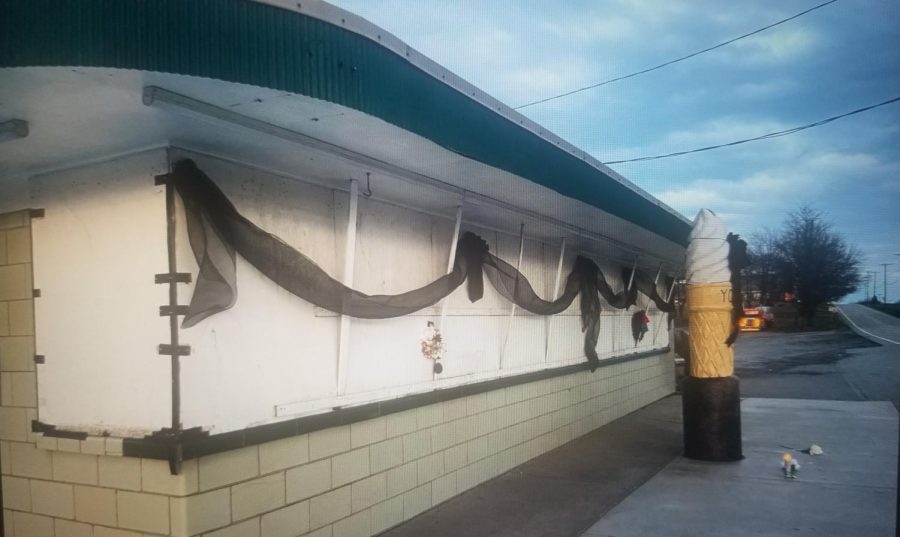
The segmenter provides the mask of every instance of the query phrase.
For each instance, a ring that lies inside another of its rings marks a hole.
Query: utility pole
[[[887,296],[886,269],[887,266],[893,265],[893,263],[882,263],[883,269],[883,303],[887,305]]]
[[[873,271],[867,271],[868,276],[869,275],[872,282],[872,293],[869,298],[877,297],[877,272]]]

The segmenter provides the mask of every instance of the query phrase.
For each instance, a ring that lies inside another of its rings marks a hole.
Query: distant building
[[[312,532],[331,526],[336,534],[373,535],[476,485],[674,391],[673,364],[666,316],[648,294],[647,279],[661,298],[680,269],[690,223],[681,216],[582,152],[449,72],[367,21],[320,1],[178,0],[115,3],[93,0],[59,3],[40,0],[7,2],[0,10],[0,194],[0,450],[4,531],[16,536],[91,534],[90,526],[169,536],[216,535],[224,527],[239,535]],[[472,303],[463,284],[447,297],[411,314],[380,320],[345,316],[294,295],[246,260],[239,248],[231,262],[213,223],[202,229],[208,250],[192,251],[183,207],[169,172],[186,158],[211,179],[250,226],[281,238],[284,252],[298,252],[348,287],[373,295],[394,295],[438,281],[452,266],[461,235],[468,231],[485,240],[491,253],[521,271],[540,298],[559,297],[578,254],[596,262],[614,294],[645,285],[627,311],[600,300],[599,368],[588,371],[578,299],[557,315],[534,315],[512,305],[484,278],[484,298]],[[236,282],[235,304],[186,328],[180,323],[198,285],[199,256],[212,295]],[[642,340],[632,339],[632,314],[646,308],[651,324]],[[627,275],[635,267],[644,277],[639,283]]]

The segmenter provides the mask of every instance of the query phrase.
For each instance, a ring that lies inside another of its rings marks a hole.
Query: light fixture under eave
[[[550,216],[516,206],[493,197],[470,191],[444,181],[406,169],[401,167],[313,137],[229,110],[155,86],[147,86],[143,88],[142,100],[144,105],[156,107],[170,112],[216,125],[223,125],[248,129],[340,157],[369,169],[376,169],[405,181],[429,185],[442,191],[465,197],[467,202],[473,202],[493,208],[500,208],[536,221],[544,222],[583,238],[612,245],[630,258],[635,255],[645,256],[649,259],[658,258],[651,253],[624,243],[616,239],[597,232],[588,230]]]
[[[27,137],[29,134],[29,125],[27,121],[17,119],[13,119],[0,123],[0,142],[6,142]]]

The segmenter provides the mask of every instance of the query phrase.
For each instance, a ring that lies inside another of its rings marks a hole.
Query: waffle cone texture
[[[706,284],[691,284],[687,286],[686,298],[690,336],[690,376],[697,378],[719,378],[730,377],[734,372],[734,364],[733,349],[725,344],[731,330],[732,300],[732,291],[730,281]]]

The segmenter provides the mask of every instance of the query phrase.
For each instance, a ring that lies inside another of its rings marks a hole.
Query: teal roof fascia
[[[335,103],[361,111],[426,138],[451,151],[524,178],[629,221],[684,246],[690,229],[687,221],[589,163],[496,112],[427,73],[373,39],[316,18],[271,5],[245,0],[8,0],[0,3],[0,67],[67,66],[118,68],[197,76],[287,91]]]

